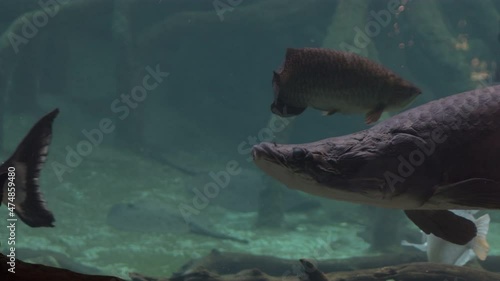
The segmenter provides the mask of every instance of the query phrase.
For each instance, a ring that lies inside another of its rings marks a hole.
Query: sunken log
[[[331,281],[369,281],[392,280],[419,281],[466,280],[485,281],[493,281],[500,280],[500,274],[470,267],[462,267],[421,262],[409,263],[374,268],[323,274],[329,270],[326,262],[309,261],[314,265],[306,268],[295,266],[296,271],[290,267],[283,271],[279,271],[273,276],[264,272],[259,268],[253,266],[261,264],[270,267],[274,264],[266,264],[257,261],[263,258],[255,256],[254,262],[245,264],[245,259],[238,262],[241,268],[248,268],[235,273],[222,273],[201,268],[170,278],[161,278],[149,277],[136,273],[129,273],[132,281],[208,281],[223,281],[227,280],[238,281],[255,281],[302,280],[307,276],[312,281],[325,281],[324,277]],[[80,274],[67,270],[41,265],[31,264],[16,260],[14,275],[8,272],[9,266],[9,258],[0,253],[0,279],[16,281],[32,280],[89,281],[121,281],[122,279],[110,276]],[[393,260],[396,256],[385,256],[387,263],[393,262],[397,264],[398,260]],[[225,256],[235,258],[237,254],[226,253]],[[404,260],[406,255],[400,255],[399,261]],[[269,262],[269,258],[264,256],[264,262]]]
[[[415,263],[371,269],[346,272],[328,273],[323,275],[316,271],[316,267],[320,271],[323,269],[319,266],[315,266],[310,269],[304,269],[299,273],[294,275],[285,273],[277,277],[271,276],[264,273],[258,269],[250,269],[242,271],[236,274],[226,275],[219,275],[203,269],[189,273],[185,275],[171,278],[163,278],[159,279],[145,276],[135,273],[130,274],[131,280],[136,281],[228,281],[277,281],[286,280],[290,281],[301,280],[322,281],[326,280],[333,281],[369,281],[392,280],[419,281],[467,280],[482,281],[496,281],[500,280],[500,274],[474,268],[421,262],[423,263]]]
[[[213,249],[208,255],[199,259],[192,260],[188,262],[180,268],[179,272],[174,274],[174,276],[180,276],[203,269],[222,275],[235,274],[246,269],[253,268],[257,268],[267,274],[274,276],[278,276],[287,271],[294,271],[300,265],[297,260],[287,259],[283,259],[271,256],[246,254],[247,253],[221,252]],[[341,259],[333,259],[317,261],[317,266],[326,272],[332,272],[351,271],[413,263],[425,262],[427,260],[425,252],[415,251],[407,251],[403,253],[385,254],[373,256],[364,256]],[[484,261],[472,261],[468,264],[478,268],[483,268],[492,272],[499,272],[500,256],[490,256]]]
[[[199,259],[190,261],[181,267],[178,273],[173,276],[180,276],[203,269],[222,275],[234,274],[247,269],[256,268],[265,273],[274,276],[279,276],[288,271],[292,272],[296,270],[300,265],[299,261],[290,259],[283,259],[271,256],[246,254],[247,253],[221,252],[213,249],[208,255]],[[318,267],[325,272],[330,272],[349,271],[372,268],[426,261],[425,253],[416,251],[415,252],[400,254],[390,254],[374,256],[356,257],[344,259],[335,259],[318,261]]]

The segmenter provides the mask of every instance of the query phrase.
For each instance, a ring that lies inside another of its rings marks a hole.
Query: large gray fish
[[[456,244],[464,245],[476,236],[477,229],[473,222],[448,211],[452,209],[500,209],[500,85],[445,97],[401,113],[366,130],[347,135],[304,144],[282,144],[262,143],[253,147],[253,155],[256,165],[264,171],[289,187],[328,198],[389,208],[403,209],[409,218],[427,234],[431,234]]]
[[[52,125],[55,118],[60,110],[57,109],[44,116],[33,126],[29,132],[21,142],[12,156],[0,166],[0,201],[10,209],[14,209],[15,214],[25,223],[32,227],[52,227],[55,220],[52,212],[47,209],[45,202],[39,188],[39,181],[40,171],[47,157],[48,151],[52,136]]]
[[[353,53],[319,48],[305,48],[297,49],[289,48],[286,52],[285,62],[279,70],[274,72],[272,80],[275,96],[271,109],[273,113],[283,117],[288,117],[301,114],[308,106],[324,111],[327,116],[336,113],[359,113],[366,114],[366,123],[370,124],[376,122],[384,111],[394,111],[399,110],[407,106],[421,93],[420,89],[413,85],[385,67],[366,58]]]
[[[214,231],[205,226],[201,222],[190,217],[187,222],[179,211],[158,202],[141,200],[140,202],[120,203],[113,205],[109,210],[107,217],[107,223],[114,228],[125,231],[136,232],[178,233],[184,233],[191,232],[197,234],[220,239],[227,239],[242,243],[248,243],[247,240],[237,238]]]

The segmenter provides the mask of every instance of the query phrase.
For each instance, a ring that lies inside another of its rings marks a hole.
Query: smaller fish
[[[336,113],[361,113],[366,114],[365,123],[372,124],[379,120],[384,111],[394,111],[402,109],[410,104],[417,96],[421,94],[421,90],[395,73],[385,67],[357,54],[334,50],[318,48],[302,48],[298,49],[288,48],[283,66],[278,71],[274,71],[272,83],[275,97],[270,109],[274,114],[284,117],[289,117],[299,115],[308,107],[322,110],[326,116]]]
[[[0,202],[10,208],[14,209],[15,214],[25,223],[31,227],[52,227],[55,220],[52,212],[47,209],[45,202],[39,188],[39,181],[40,171],[47,157],[48,151],[52,136],[52,125],[55,118],[58,114],[60,110],[56,109],[40,119],[31,129],[18,146],[16,150],[11,157],[0,166]]]
[[[402,246],[412,246],[420,250],[427,252],[428,261],[430,262],[447,264],[459,266],[463,266],[464,265],[476,256],[481,260],[485,260],[489,250],[489,246],[486,238],[489,228],[490,218],[488,214],[483,215],[477,219],[474,218],[473,214],[477,213],[477,210],[471,210],[467,211],[463,210],[451,210],[452,212],[469,220],[474,222],[477,228],[477,236],[466,245],[457,245],[442,239],[432,234],[427,235],[423,232],[423,244],[418,244],[410,243],[404,239],[401,243]]]

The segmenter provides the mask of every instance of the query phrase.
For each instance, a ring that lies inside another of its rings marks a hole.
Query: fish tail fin
[[[488,214],[486,214],[475,220],[475,222],[477,229],[477,236],[473,239],[472,244],[472,249],[476,255],[480,260],[485,260],[488,254],[490,246],[489,245],[486,238],[488,231],[489,231],[490,217]]]
[[[32,227],[52,227],[55,220],[53,214],[46,208],[45,201],[39,189],[39,177],[41,168],[46,160],[49,146],[51,142],[53,121],[60,111],[56,109],[44,116],[33,126],[29,132],[21,142],[14,153],[0,168],[0,179],[5,187],[9,186],[5,181],[13,182],[13,187],[15,187],[14,196],[7,198],[3,198],[4,202],[8,201],[14,204],[15,213],[23,222]]]

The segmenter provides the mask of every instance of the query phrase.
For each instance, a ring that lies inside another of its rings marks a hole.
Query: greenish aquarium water
[[[498,65],[500,61],[500,0],[0,0],[0,153],[3,164],[0,168],[0,220],[1,280],[159,280],[312,280],[381,280],[470,281],[500,280],[500,157],[500,93]]]

